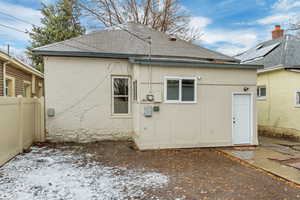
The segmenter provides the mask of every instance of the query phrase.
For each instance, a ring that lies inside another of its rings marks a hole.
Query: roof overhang
[[[257,71],[258,74],[266,73],[271,72],[282,70],[286,70],[294,72],[300,72],[300,66],[284,66],[280,64],[281,65],[273,66],[275,67],[270,67],[260,70]]]
[[[264,67],[261,65],[244,64],[236,63],[232,63],[226,62],[222,63],[218,62],[208,62],[195,60],[189,59],[182,59],[162,58],[144,58],[132,57],[128,60],[133,64],[148,65],[150,64],[156,66],[177,66],[192,67],[213,68],[221,68],[242,69],[260,69]]]
[[[40,50],[34,49],[32,52],[36,55],[44,56],[48,56],[67,57],[79,57],[98,58],[107,58],[124,59],[128,59],[134,57],[147,57],[150,55],[142,54],[125,54],[113,53],[93,52],[73,51],[50,51]],[[236,59],[232,58],[234,59],[222,59],[223,62],[233,62],[238,63],[241,61]],[[220,59],[204,58],[199,58],[189,57],[189,59],[208,60],[218,60],[222,61]],[[167,57],[161,55],[151,55],[154,57]],[[168,57],[172,58],[178,58],[177,56],[166,56]]]
[[[26,64],[15,58],[13,58],[5,53],[4,52],[0,52],[0,60],[3,62],[10,62],[8,63],[16,68],[26,72],[37,76],[41,78],[44,78],[44,74],[41,72]]]

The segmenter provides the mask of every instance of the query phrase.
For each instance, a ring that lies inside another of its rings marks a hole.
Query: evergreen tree
[[[31,50],[38,47],[65,40],[84,34],[85,28],[81,25],[79,20],[80,12],[77,8],[76,4],[76,0],[60,0],[54,5],[47,5],[42,3],[42,7],[41,12],[43,16],[41,20],[42,26],[33,26],[33,30],[29,33],[31,45],[27,48],[27,52],[34,65],[38,70],[43,71],[43,60],[41,56],[34,55]]]

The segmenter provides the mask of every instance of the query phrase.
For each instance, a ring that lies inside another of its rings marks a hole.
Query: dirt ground
[[[168,183],[160,187],[152,188],[150,187],[145,189],[141,197],[124,198],[127,199],[152,199],[171,200],[225,199],[246,199],[250,200],[267,199],[273,200],[286,199],[300,199],[300,188],[294,187],[269,175],[261,172],[255,169],[244,166],[239,163],[229,159],[218,153],[213,149],[168,150],[154,151],[135,151],[131,142],[120,142],[106,141],[82,145],[74,144],[47,144],[46,148],[55,149],[59,149],[70,152],[74,155],[89,155],[80,158],[81,165],[89,165],[90,163],[107,167],[117,167],[147,172],[153,172],[162,174],[168,178]],[[121,173],[127,173],[126,170]],[[39,146],[44,147],[44,144]]]

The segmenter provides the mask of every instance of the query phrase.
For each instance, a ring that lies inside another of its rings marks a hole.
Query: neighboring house
[[[282,136],[287,136],[300,138],[300,55],[300,40],[298,37],[291,35],[284,35],[284,31],[277,25],[272,33],[272,40],[267,41],[257,45],[257,46],[239,55],[236,58],[247,64],[259,64],[264,65],[264,69],[258,70],[258,87],[257,91],[258,97],[258,116],[259,132],[263,134]]]
[[[46,120],[47,125],[48,139],[55,141],[66,141],[87,142],[106,139],[116,139],[133,138],[140,149],[172,148],[245,145],[257,145],[256,114],[256,75],[257,65],[241,65],[238,60],[175,38],[142,25],[131,23],[119,27],[92,33],[76,38],[38,48],[33,51],[37,54],[44,56],[45,67],[46,107],[48,116]]]
[[[43,73],[39,72],[39,71],[16,59],[11,57],[7,54],[3,52],[0,52],[0,96],[15,97],[19,95],[29,98],[34,96],[39,97],[43,96],[44,90],[43,77]]]

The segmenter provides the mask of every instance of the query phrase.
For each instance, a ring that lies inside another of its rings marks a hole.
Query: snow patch
[[[94,200],[131,199],[137,198],[142,199],[149,196],[146,191],[161,188],[168,184],[168,177],[162,174],[155,172],[148,172],[124,168],[125,167],[108,167],[94,163],[83,164],[83,159],[85,156],[89,157],[92,155],[76,154],[64,151],[44,148],[35,148],[30,153],[18,156],[6,165],[0,169],[0,199],[15,200],[53,200],[58,199],[71,200]],[[157,199],[153,194],[150,199]]]

